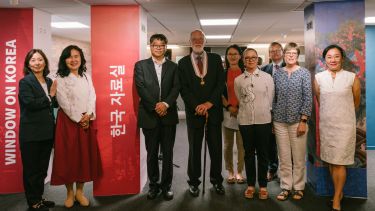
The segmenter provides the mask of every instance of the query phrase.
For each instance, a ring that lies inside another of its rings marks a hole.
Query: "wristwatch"
[[[301,119],[300,122],[307,123],[307,119]]]
[[[231,106],[233,105],[229,104],[224,108],[228,111],[230,106]]]

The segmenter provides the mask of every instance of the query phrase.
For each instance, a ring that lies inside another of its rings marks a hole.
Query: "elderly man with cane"
[[[184,101],[186,110],[186,116],[189,146],[188,171],[188,181],[190,194],[196,198],[199,194],[199,188],[201,173],[201,153],[203,136],[204,136],[206,116],[208,115],[206,137],[207,135],[207,144],[211,160],[210,181],[213,185],[216,192],[221,195],[226,193],[222,184],[223,178],[221,174],[222,168],[222,144],[221,123],[223,119],[223,112],[221,98],[224,81],[224,72],[220,55],[205,52],[204,48],[206,40],[204,33],[200,30],[193,30],[190,35],[190,42],[192,49],[192,53],[184,57],[179,61],[178,65],[181,84],[181,95]]]

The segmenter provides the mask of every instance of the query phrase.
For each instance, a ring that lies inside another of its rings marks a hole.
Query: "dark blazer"
[[[161,96],[160,93],[160,89],[154,64],[152,58],[139,61],[135,64],[134,77],[137,91],[140,98],[138,116],[138,126],[141,128],[154,128],[160,123],[164,125],[174,125],[178,123],[177,105],[176,100],[179,94],[180,88],[180,83],[179,81],[177,64],[167,59],[162,65],[161,84]],[[166,102],[169,106],[166,116],[161,117],[155,112],[155,107],[158,102]]]
[[[262,71],[266,72],[272,76],[273,76],[273,63],[270,63],[266,65],[261,68]],[[283,61],[280,68],[285,66],[286,65]]]
[[[19,92],[18,96],[21,114],[20,117],[20,123],[19,134],[21,145],[23,142],[40,141],[51,140],[54,138],[55,120],[53,113],[53,107],[57,107],[57,103],[55,97],[53,97],[51,103],[48,97],[45,93],[41,85],[33,73],[30,73],[19,81]],[[46,76],[45,79],[49,91],[52,84],[52,80]]]
[[[209,124],[221,124],[223,118],[222,101],[221,97],[223,92],[224,82],[224,71],[221,58],[219,55],[212,53],[207,53],[208,64],[208,68],[206,76],[204,78],[205,84],[203,87],[200,83],[201,79],[195,74],[190,55],[184,57],[180,60],[178,64],[181,84],[181,95],[183,99],[185,104],[186,116],[188,122],[191,122],[191,125],[198,127],[202,127],[205,122],[205,117],[201,116],[195,115],[195,108],[200,104],[204,103],[208,101],[212,103],[213,107],[209,111]]]

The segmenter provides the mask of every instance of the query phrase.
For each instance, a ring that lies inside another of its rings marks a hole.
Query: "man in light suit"
[[[272,42],[269,47],[269,54],[271,61],[269,64],[260,69],[268,73],[272,76],[274,75],[275,71],[281,70],[281,68],[285,66],[285,64],[283,60],[283,48],[281,44],[277,42]],[[276,141],[275,136],[274,134],[271,134],[270,142],[269,147],[269,164],[267,176],[268,181],[272,181],[272,180],[277,178],[278,162],[278,157]]]
[[[200,30],[194,30],[190,35],[190,41],[192,49],[192,53],[182,58],[178,63],[181,85],[181,95],[185,104],[188,135],[189,146],[188,173],[189,179],[188,181],[190,194],[196,198],[199,194],[199,188],[201,172],[201,152],[205,126],[206,116],[208,115],[207,129],[208,128],[207,134],[208,140],[207,139],[209,154],[211,159],[210,180],[218,194],[224,194],[225,190],[222,184],[223,178],[221,174],[222,168],[222,142],[221,125],[223,118],[223,113],[221,97],[224,85],[224,72],[220,55],[205,52],[204,48],[206,40],[204,33]]]
[[[145,142],[147,153],[147,170],[150,188],[147,197],[149,199],[154,199],[162,192],[165,200],[169,200],[173,199],[173,192],[171,189],[173,174],[173,150],[176,132],[176,125],[178,122],[177,105],[176,100],[179,94],[180,86],[179,81],[177,64],[165,58],[165,54],[168,41],[164,34],[155,34],[150,37],[150,48],[152,57],[144,60],[138,61],[135,65],[134,75],[137,92],[140,98],[138,116],[138,125],[142,130],[145,137]],[[159,185],[159,170],[158,159],[159,145],[163,154],[162,163],[161,183]]]

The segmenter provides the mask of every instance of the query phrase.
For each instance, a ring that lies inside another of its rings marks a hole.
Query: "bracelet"
[[[307,119],[301,119],[300,122],[307,123]]]

